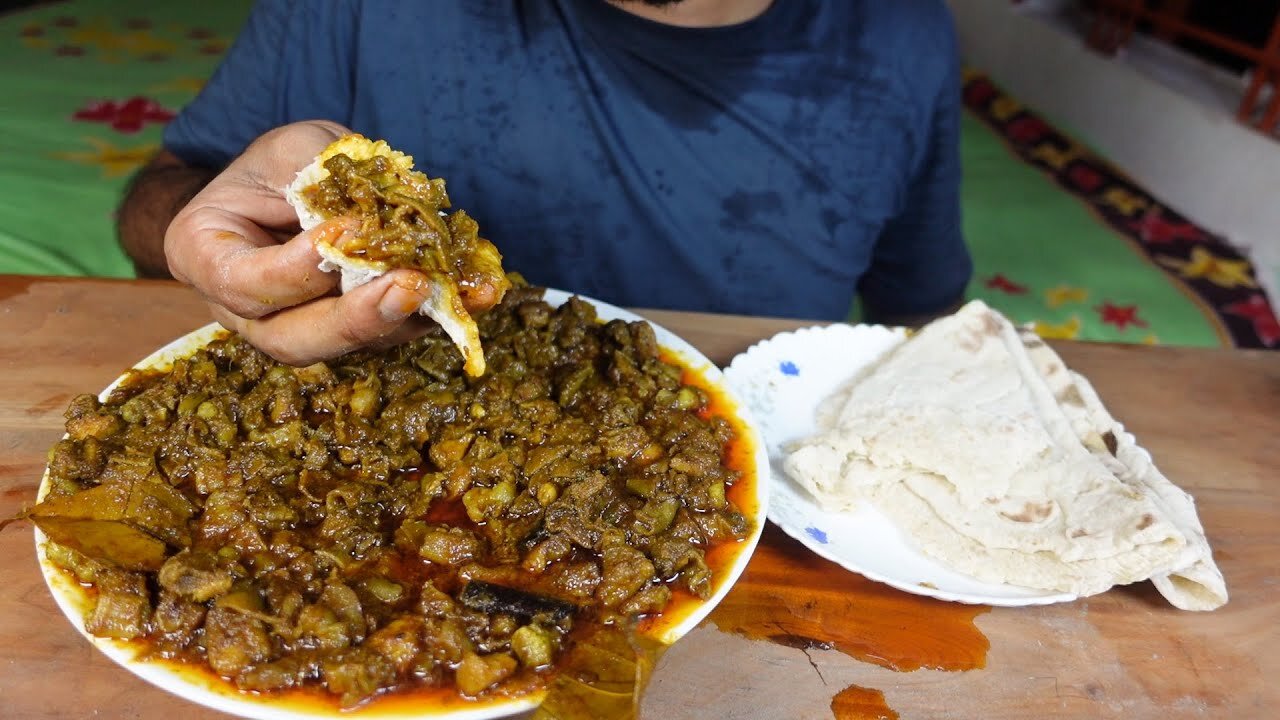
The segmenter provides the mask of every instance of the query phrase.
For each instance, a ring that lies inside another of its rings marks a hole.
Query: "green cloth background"
[[[133,277],[133,267],[116,243],[113,213],[130,174],[158,147],[162,123],[148,123],[137,133],[123,133],[104,123],[72,120],[72,115],[93,100],[122,100],[143,95],[174,111],[194,97],[202,81],[209,76],[246,15],[250,0],[225,0],[197,3],[150,0],[72,0],[0,16],[0,126],[0,273]]]
[[[1040,170],[1021,161],[1008,150],[1003,139],[968,114],[963,121],[962,161],[965,172],[962,194],[964,229],[974,258],[975,272],[968,295],[984,300],[1016,321],[1062,325],[1077,317],[1081,323],[1080,337],[1091,340],[1125,342],[1153,341],[1172,345],[1214,346],[1222,344],[1205,311],[1180,288],[1177,280],[1150,262],[1129,240],[1103,224],[1086,204],[1065,191]],[[1117,305],[1136,305],[1149,328],[1129,326],[1122,330],[1100,321],[1095,307],[1106,300]],[[1063,285],[1084,289],[1088,298],[1051,309],[1044,292]],[[1026,294],[1012,295],[985,287],[984,282],[998,273],[1029,288]]]

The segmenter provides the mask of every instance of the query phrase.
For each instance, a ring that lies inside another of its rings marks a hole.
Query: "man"
[[[504,254],[506,267],[536,282],[621,304],[829,319],[843,318],[856,291],[870,320],[913,323],[956,306],[972,271],[960,231],[958,199],[958,63],[951,21],[942,0],[477,0],[465,2],[261,0],[209,85],[165,131],[165,149],[137,178],[120,211],[120,239],[143,275],[173,275],[204,293],[218,319],[282,361],[306,363],[367,345],[395,343],[423,331],[420,322],[406,319],[422,295],[422,275],[400,270],[338,298],[331,294],[337,278],[316,271],[315,232],[343,233],[341,221],[300,235],[280,189],[330,141],[350,128],[410,153],[424,172],[447,179],[454,205],[467,209]]]

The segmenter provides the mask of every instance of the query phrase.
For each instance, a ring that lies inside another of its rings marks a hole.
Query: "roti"
[[[322,272],[339,271],[344,294],[398,267],[410,267],[429,275],[429,296],[418,311],[440,325],[463,355],[465,374],[478,377],[486,368],[477,326],[470,311],[487,309],[498,303],[510,285],[501,266],[501,256],[493,244],[477,235],[477,225],[460,210],[448,215],[438,208],[450,207],[443,180],[430,178],[413,169],[413,158],[391,148],[386,142],[352,134],[336,140],[303,169],[285,191],[286,199],[294,208],[304,231],[338,215],[353,216],[362,223],[359,233],[365,241],[342,245],[344,238],[320,238],[316,243]],[[370,160],[378,159],[377,172],[365,170],[370,177],[357,176],[361,192],[343,196],[342,188],[321,186],[331,175],[329,164],[336,157],[364,168]],[[393,250],[367,241],[376,235],[396,236]],[[404,238],[411,235],[422,240],[415,243]]]
[[[957,570],[985,581],[1090,595],[1118,585],[1152,578],[1175,606],[1206,610],[1224,603],[1226,595],[1189,498],[1141,460],[1145,454],[1104,411],[1091,388],[1038,339],[1025,338],[1001,315],[976,300],[903,342],[826,406],[821,432],[790,447],[784,471],[829,509],[849,508],[868,501],[892,519],[924,553]]]

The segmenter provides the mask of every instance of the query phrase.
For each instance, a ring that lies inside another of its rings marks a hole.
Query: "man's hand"
[[[334,242],[359,226],[356,221],[338,217],[300,234],[295,212],[284,198],[283,188],[331,142],[350,131],[334,123],[315,121],[287,125],[261,136],[187,204],[170,223],[164,238],[164,251],[172,276],[198,290],[210,304],[215,319],[279,361],[302,366],[367,346],[389,346],[420,336],[431,325],[413,315],[428,294],[427,276],[412,270],[396,270],[338,297],[332,294],[339,281],[337,274],[319,272],[320,257],[313,246],[320,237]]]

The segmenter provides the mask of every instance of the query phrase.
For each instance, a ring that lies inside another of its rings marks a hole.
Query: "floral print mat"
[[[1044,337],[1138,343],[1280,349],[1280,324],[1250,262],[1222,238],[1209,233],[1153,197],[1124,174],[1006,94],[982,73],[970,72],[965,75],[964,101],[968,111],[964,120],[962,150],[965,179],[963,197],[966,235],[974,256],[975,276],[968,291],[1022,324],[1030,321]]]
[[[247,16],[250,0],[193,3],[152,0],[69,0],[0,16],[0,93],[5,109],[0,115],[0,273],[133,277],[133,266],[117,246],[113,213],[129,177],[159,146],[162,126],[200,90]]]

